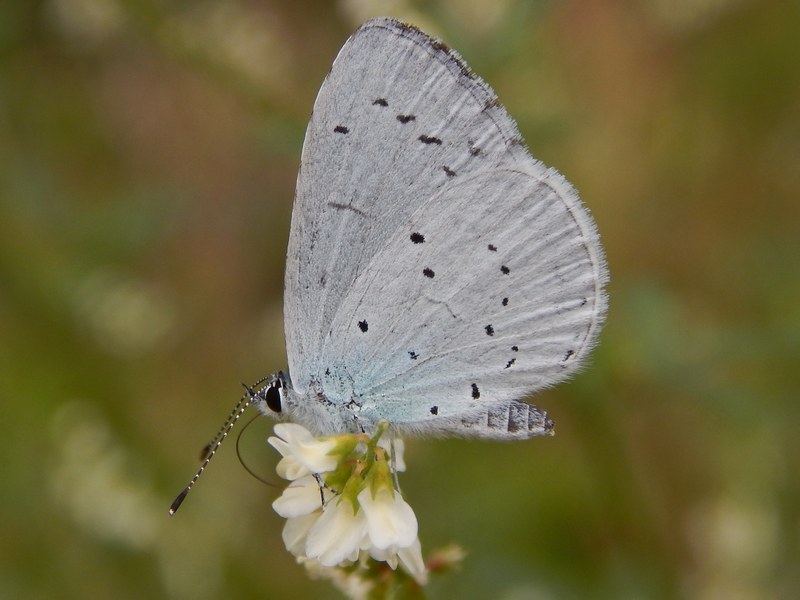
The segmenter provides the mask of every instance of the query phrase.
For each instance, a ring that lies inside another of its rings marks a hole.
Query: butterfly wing
[[[290,237],[285,306],[290,373],[295,390],[322,389],[328,402],[351,405],[366,422],[387,419],[399,428],[507,437],[515,414],[536,431],[547,429],[543,416],[516,402],[529,392],[562,379],[590,349],[606,306],[601,287],[606,273],[594,225],[569,184],[529,156],[513,122],[487,85],[471,73],[458,55],[416,29],[386,18],[365,23],[344,46],[320,91],[306,137]],[[506,417],[508,426],[486,427]]]
[[[514,162],[515,155],[525,155],[524,148],[514,145],[520,135],[490,89],[470,74],[461,61],[420,31],[389,19],[379,19],[365,23],[344,45],[320,89],[305,138],[290,232],[285,287],[285,313],[287,349],[292,380],[300,390],[319,375],[319,353],[344,295],[401,222],[410,216],[419,206],[451,182],[446,168],[461,175]]]

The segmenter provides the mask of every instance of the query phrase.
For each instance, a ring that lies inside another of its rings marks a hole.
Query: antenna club
[[[175,499],[170,507],[168,512],[169,516],[173,516],[177,511],[183,502],[191,488],[191,486],[187,486]]]

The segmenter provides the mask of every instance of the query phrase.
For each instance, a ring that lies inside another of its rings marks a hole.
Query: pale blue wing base
[[[437,437],[454,436],[504,440],[515,440],[553,434],[554,423],[544,411],[526,402],[509,401],[482,403],[476,402],[460,406],[464,411],[437,418],[394,422],[390,424],[389,436],[432,436]],[[291,420],[302,424],[316,435],[330,435],[345,432],[372,432],[380,419],[370,418],[355,406],[338,405],[321,401],[309,401],[308,395],[299,395],[290,386],[286,391],[282,413],[276,413],[268,408],[264,402],[258,404],[259,409],[265,414],[284,420]]]

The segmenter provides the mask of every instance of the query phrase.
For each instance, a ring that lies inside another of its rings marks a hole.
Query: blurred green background
[[[572,381],[535,398],[557,420],[557,437],[516,444],[423,440],[409,442],[403,488],[418,516],[424,551],[457,541],[469,552],[461,570],[434,581],[432,596],[470,598],[680,598],[750,600],[798,597],[800,583],[800,134],[800,3],[777,0],[570,1],[490,0],[291,2],[287,1],[7,0],[0,5],[0,390],[3,438],[0,486],[0,598],[334,598],[328,583],[310,581],[280,543],[281,520],[269,507],[277,493],[243,471],[229,442],[174,519],[165,510],[198,465],[197,456],[240,395],[239,381],[251,382],[285,365],[281,310],[283,267],[295,178],[305,127],[317,89],[343,41],[361,21],[383,13],[406,19],[445,39],[495,88],[536,155],[573,181],[598,222],[612,274],[609,320],[589,367]],[[263,445],[271,424],[260,418],[242,436],[242,452],[250,468],[273,480],[274,453]]]

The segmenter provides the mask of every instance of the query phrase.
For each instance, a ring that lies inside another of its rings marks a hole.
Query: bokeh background
[[[598,222],[611,270],[609,320],[589,367],[572,381],[535,398],[557,420],[557,437],[516,444],[418,440],[408,444],[404,491],[417,512],[425,551],[456,541],[468,552],[461,570],[436,580],[433,597],[532,599],[581,598],[680,598],[750,600],[797,597],[800,582],[800,185],[800,4],[781,0],[570,0],[310,1],[6,0],[0,4],[0,394],[3,436],[0,463],[0,598],[335,598],[328,583],[310,581],[279,541],[282,522],[269,506],[278,492],[247,475],[229,442],[174,519],[165,510],[198,465],[197,456],[240,395],[239,381],[251,382],[285,365],[281,310],[283,269],[294,184],[304,132],[317,89],[343,41],[362,20],[381,14],[400,16],[445,39],[497,90],[537,157],[561,170],[579,189]],[[273,480],[275,459],[263,443],[271,424],[259,418],[241,435],[242,456],[252,469]]]

